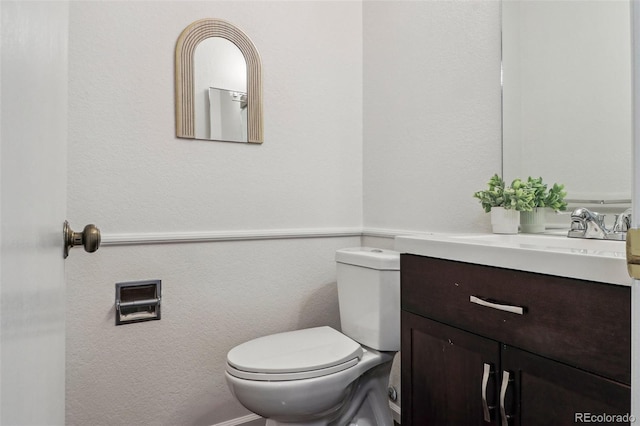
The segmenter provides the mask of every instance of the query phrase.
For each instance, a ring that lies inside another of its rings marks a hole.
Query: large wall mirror
[[[176,100],[176,136],[184,138],[234,142],[263,143],[261,62],[257,50],[249,38],[240,30],[226,21],[215,19],[204,19],[192,23],[183,31],[178,40],[175,54]]]
[[[631,59],[630,6],[629,1],[554,1],[502,0],[503,91],[503,176],[508,180],[518,177],[542,177],[548,183],[564,183],[572,204],[606,203],[623,205],[631,199],[632,169]]]

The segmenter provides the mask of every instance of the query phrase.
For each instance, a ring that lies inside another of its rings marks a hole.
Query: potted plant
[[[520,219],[521,231],[527,233],[541,233],[545,231],[546,216],[546,210],[562,211],[566,210],[567,204],[564,198],[567,194],[564,190],[564,185],[555,184],[547,190],[547,184],[544,183],[541,177],[537,178],[528,177],[526,184],[530,189],[533,195],[533,209],[522,213]]]
[[[517,234],[520,221],[520,212],[525,211],[531,211],[533,208],[533,192],[530,186],[519,179],[515,179],[510,186],[506,186],[504,180],[496,174],[488,181],[488,189],[475,192],[473,196],[479,199],[484,210],[491,213],[491,220],[493,233]]]

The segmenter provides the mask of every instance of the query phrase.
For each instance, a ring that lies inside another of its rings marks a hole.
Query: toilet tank
[[[336,252],[337,272],[337,284],[342,333],[364,345],[377,350],[386,351],[400,351],[400,256],[398,252],[367,247],[341,249]]]

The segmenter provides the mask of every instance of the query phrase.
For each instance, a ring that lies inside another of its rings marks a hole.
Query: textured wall
[[[360,228],[362,218],[362,45],[361,4],[357,2],[186,2],[182,1],[100,2],[87,1],[70,4],[69,219],[76,228],[95,222],[105,234],[188,232],[230,232],[244,230]],[[359,245],[359,237],[102,247],[94,256],[75,249],[67,261],[67,425],[210,425],[247,414],[229,393],[223,378],[225,353],[238,343],[263,334],[323,324],[338,326],[334,254],[339,247]],[[175,139],[173,50],[179,33],[191,22],[206,17],[226,19],[245,31],[257,47],[263,60],[265,141],[261,146]],[[115,327],[113,313],[115,282],[155,278],[163,280],[162,320]]]
[[[67,425],[210,425],[247,414],[229,393],[223,376],[226,354],[233,346],[260,335],[324,324],[339,327],[334,257],[335,249],[359,244],[358,237],[347,238],[157,245],[138,247],[104,247],[94,256],[75,251],[66,263],[69,277],[67,315]],[[113,301],[115,281],[162,278],[162,320],[114,327]]]
[[[483,187],[493,173],[501,171],[500,22],[500,1],[365,1],[363,6],[364,40],[364,222],[365,228],[402,229],[413,231],[489,231],[489,220],[471,194]]]
[[[70,215],[74,222],[98,221],[105,233],[148,232],[359,226],[361,222],[362,128],[362,80],[361,5],[357,2],[311,2],[235,1],[231,2],[139,1],[86,1],[71,4],[70,45],[70,144],[69,199]],[[189,23],[207,16],[226,19],[245,31],[257,47],[263,61],[265,142],[262,146],[175,139],[174,114],[174,50],[177,37]]]
[[[422,230],[483,229],[489,221],[471,196],[500,167],[499,2],[329,1],[144,2],[72,2],[70,21],[70,80],[69,215],[73,224],[98,223],[106,234],[295,229],[351,228],[364,226],[370,228]],[[333,256],[336,248],[360,244],[359,237],[331,238],[105,247],[95,256],[75,251],[67,262],[67,424],[72,425],[209,425],[246,414],[227,391],[222,376],[225,354],[233,345],[258,335],[319,324],[338,325]],[[244,30],[253,40],[262,56],[265,88],[265,144],[258,146],[178,140],[173,137],[173,50],[177,36],[188,23],[204,17],[226,18]],[[113,327],[113,283],[148,278],[162,278],[164,289],[162,321]],[[381,237],[364,239],[388,247],[392,242]]]

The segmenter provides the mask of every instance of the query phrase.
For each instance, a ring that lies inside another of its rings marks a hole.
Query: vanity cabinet
[[[576,416],[625,415],[630,411],[630,310],[630,287],[620,286],[406,254],[401,255],[402,353],[402,426],[451,425],[553,425],[576,424]]]

